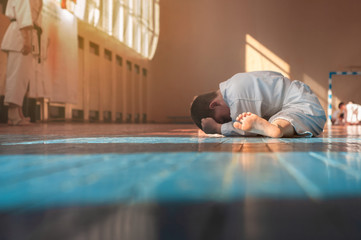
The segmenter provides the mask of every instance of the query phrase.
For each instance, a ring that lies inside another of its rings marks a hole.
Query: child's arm
[[[207,134],[222,134],[221,131],[221,127],[222,125],[218,123],[212,118],[203,118],[201,121],[203,131]]]

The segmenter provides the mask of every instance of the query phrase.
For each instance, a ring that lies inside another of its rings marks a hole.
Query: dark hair
[[[344,102],[340,102],[338,106],[339,110],[344,104],[345,106]]]
[[[212,92],[206,93],[195,97],[191,105],[190,112],[191,110],[191,116],[194,123],[201,129],[202,129],[201,120],[204,118],[210,117],[214,118],[214,110],[209,108],[210,103],[217,97],[217,93],[218,92],[214,91]]]

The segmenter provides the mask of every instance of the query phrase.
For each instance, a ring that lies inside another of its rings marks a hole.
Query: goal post
[[[337,71],[339,72],[334,71],[333,72],[329,72],[329,79],[328,84],[329,82],[328,95],[328,122],[327,120],[328,125],[331,125],[332,111],[332,79],[333,75],[361,75],[361,71],[351,71],[343,72]]]

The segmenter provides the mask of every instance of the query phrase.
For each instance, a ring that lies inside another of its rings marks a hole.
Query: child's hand
[[[201,121],[202,128],[205,133],[210,134],[221,134],[221,124],[217,123],[213,118],[203,118]]]

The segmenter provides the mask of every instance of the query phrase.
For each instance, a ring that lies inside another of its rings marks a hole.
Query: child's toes
[[[240,129],[242,128],[242,124],[239,122],[234,122],[233,125],[235,128]]]

